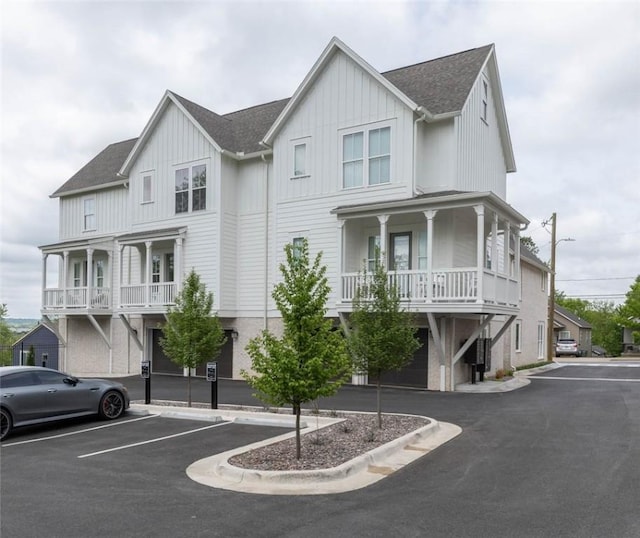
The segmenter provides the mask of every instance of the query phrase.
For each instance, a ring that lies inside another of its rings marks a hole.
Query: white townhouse
[[[264,327],[278,332],[282,323],[271,296],[287,244],[307,237],[312,255],[321,250],[332,290],[327,315],[338,321],[349,316],[362,265],[371,263],[378,246],[407,307],[416,313],[423,345],[409,367],[384,381],[446,391],[469,378],[463,355],[479,336],[492,338],[492,370],[508,365],[529,335],[517,321],[532,306],[524,302],[519,235],[529,221],[506,202],[506,175],[516,169],[493,44],[381,74],[336,37],[332,39],[291,98],[220,115],[167,90],[139,137],[108,146],[51,195],[60,199],[60,242],[40,247],[43,255],[43,316],[58,318],[58,334],[65,347],[60,367],[82,374],[137,374],[141,359],[150,359],[153,372],[181,373],[163,354],[159,344],[160,328],[186,274],[194,267],[215,297],[215,307],[229,337],[218,363],[220,376],[238,378],[240,370],[251,368],[245,344]],[[47,284],[58,273],[56,288]]]

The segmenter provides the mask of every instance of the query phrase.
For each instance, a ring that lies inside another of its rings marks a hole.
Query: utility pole
[[[553,340],[554,332],[555,293],[555,286],[556,244],[556,213],[554,212],[551,218],[551,255],[550,278],[550,284],[548,310],[547,350],[547,361],[551,362],[555,354],[554,351],[554,344]]]

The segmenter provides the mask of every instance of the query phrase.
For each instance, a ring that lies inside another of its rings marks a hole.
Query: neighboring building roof
[[[521,252],[521,258],[533,265],[534,265],[544,271],[550,272],[548,265],[541,260],[525,245],[521,243],[520,254]]]
[[[481,47],[382,73],[382,75],[406,95],[419,105],[424,107],[434,115],[444,114],[461,111],[472,88],[494,45],[487,45]]]
[[[555,313],[567,319],[580,328],[591,329],[592,327],[587,321],[581,318],[574,313],[563,307],[555,304]]]
[[[95,157],[84,166],[51,195],[51,197],[58,197],[63,194],[67,195],[86,190],[93,187],[105,188],[106,186],[122,184],[126,179],[119,177],[118,172],[135,144],[137,140],[137,138],[127,140],[111,144],[104,149]]]
[[[14,342],[13,347],[19,344],[26,339],[36,333],[42,330],[46,330],[52,334],[57,338],[57,336],[53,330],[45,324],[39,321],[37,325]]]

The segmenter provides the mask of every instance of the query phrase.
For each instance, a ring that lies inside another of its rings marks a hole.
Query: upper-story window
[[[306,160],[306,153],[307,147],[305,143],[294,145],[294,157],[293,176],[296,177],[303,176],[307,174]]]
[[[84,231],[91,231],[96,230],[96,217],[95,202],[95,198],[85,198],[83,201],[83,227]]]
[[[343,188],[361,187],[365,184],[370,185],[389,183],[391,179],[391,127],[383,127],[344,134],[342,142],[342,158]]]
[[[150,172],[144,172],[142,180],[142,203],[148,203],[153,201],[153,183],[152,176]]]
[[[294,258],[299,259],[301,258],[304,247],[305,237],[300,236],[298,237],[294,237],[292,241],[293,253]]]
[[[199,164],[193,166],[181,168],[175,170],[175,212],[180,213],[192,211],[197,211],[206,209],[206,164]]]
[[[380,254],[380,235],[370,236],[368,238],[367,268],[367,271],[374,272],[376,268]]]

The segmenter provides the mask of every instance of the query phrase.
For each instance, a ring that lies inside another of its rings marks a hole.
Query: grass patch
[[[531,369],[547,365],[550,364],[545,360],[544,360],[516,367],[516,371]]]

